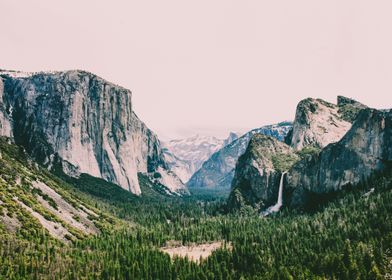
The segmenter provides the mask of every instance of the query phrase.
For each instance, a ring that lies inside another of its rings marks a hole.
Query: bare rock
[[[101,178],[118,185],[136,194],[141,193],[137,174],[154,172],[160,167],[164,170],[168,169],[163,157],[160,142],[157,137],[137,116],[132,108],[131,91],[111,83],[93,74],[83,71],[69,71],[65,72],[40,73],[25,75],[18,75],[8,72],[0,72],[0,108],[0,131],[3,136],[8,133],[8,123],[3,120],[8,118],[15,143],[24,146],[27,152],[39,162],[51,169],[59,166],[71,176],[76,176],[81,173],[85,173]],[[186,188],[176,185],[175,189]],[[4,112],[8,114],[4,119]]]

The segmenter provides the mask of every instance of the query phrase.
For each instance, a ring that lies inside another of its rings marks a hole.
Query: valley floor
[[[226,194],[204,192],[183,198],[165,196],[156,191],[146,178],[140,175],[143,197],[136,197],[116,186],[88,176],[72,179],[59,174],[55,176],[41,169],[25,168],[28,162],[19,151],[2,145],[2,156],[0,160],[0,255],[0,279],[226,279],[392,279],[392,179],[390,174],[378,175],[365,184],[345,193],[311,213],[297,213],[285,208],[271,217],[264,218],[250,208],[244,208],[236,213],[228,213],[225,208]],[[49,233],[34,216],[17,203],[16,197],[45,217],[65,227],[70,234],[65,242]],[[69,204],[63,204],[55,194],[44,196],[51,191],[42,185],[32,189],[30,183],[38,180],[56,190]],[[56,208],[64,214],[74,225],[87,226],[92,232],[79,230],[71,226],[56,215]],[[45,200],[54,209],[48,211],[41,207],[39,201],[41,196]],[[171,258],[173,254],[188,255],[188,258],[177,257]]]

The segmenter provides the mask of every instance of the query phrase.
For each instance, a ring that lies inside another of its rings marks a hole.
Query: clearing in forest
[[[220,248],[224,245],[224,242],[220,241],[216,241],[218,242],[199,244],[193,244],[186,246],[182,245],[180,246],[169,246],[161,248],[161,252],[162,251],[170,255],[171,258],[177,257],[181,257],[183,258],[188,257],[189,260],[197,262],[201,259],[205,259],[210,256],[212,252]],[[229,249],[231,246],[230,244],[226,244]]]

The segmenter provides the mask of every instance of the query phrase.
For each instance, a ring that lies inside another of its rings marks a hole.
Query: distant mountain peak
[[[222,146],[226,146],[230,144],[241,136],[240,135],[239,133],[231,132],[230,132],[228,137],[224,140],[224,145]]]
[[[180,177],[183,182],[187,182],[196,171],[199,170],[203,163],[214,153],[221,148],[235,141],[240,135],[231,131],[226,139],[220,139],[214,136],[196,134],[190,137],[183,139],[176,139],[164,143],[165,148],[164,151],[165,158],[168,163],[170,169]]]

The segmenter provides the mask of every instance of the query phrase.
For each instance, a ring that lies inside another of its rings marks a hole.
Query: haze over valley
[[[95,1],[70,1],[53,3],[47,0],[23,2],[11,1],[1,3],[0,86],[0,279],[348,279],[392,279],[392,115],[391,52],[389,2],[341,1],[322,2],[303,0],[293,2],[237,1],[119,1],[115,3]]]

